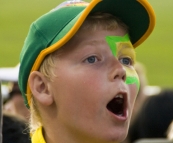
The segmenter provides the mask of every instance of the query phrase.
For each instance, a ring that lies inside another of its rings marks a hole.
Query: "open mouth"
[[[121,94],[119,94],[115,96],[107,105],[107,109],[114,114],[118,116],[125,116],[124,107],[125,109],[125,99],[123,95]]]

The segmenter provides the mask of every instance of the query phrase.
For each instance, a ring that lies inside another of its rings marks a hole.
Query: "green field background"
[[[163,87],[173,87],[173,0],[157,1],[159,0],[148,0],[154,8],[156,16],[156,26],[153,33],[151,35],[143,44],[136,49],[137,56],[137,60],[144,64],[146,68],[149,85],[157,85]],[[53,8],[61,2],[61,0],[29,0],[31,1],[23,0],[2,0],[0,3],[0,41],[1,45],[0,50],[0,67],[9,67],[17,65],[19,61],[19,57],[20,51],[23,45],[24,40],[28,32],[28,28],[33,21],[40,16]]]

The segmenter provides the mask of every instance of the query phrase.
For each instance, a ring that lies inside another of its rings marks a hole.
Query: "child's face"
[[[69,42],[64,46],[62,53],[58,57],[55,63],[56,67],[54,70],[56,76],[50,84],[50,91],[54,97],[54,101],[57,106],[57,128],[59,124],[64,127],[67,132],[72,132],[72,134],[82,140],[89,139],[90,142],[104,141],[111,142],[122,141],[126,136],[134,103],[138,90],[138,82],[128,82],[127,80],[132,74],[134,79],[139,80],[133,66],[129,60],[129,58],[133,60],[135,59],[135,54],[132,45],[128,44],[124,46],[116,48],[116,54],[111,50],[109,40],[107,42],[105,37],[112,36],[123,36],[126,34],[124,30],[119,28],[115,31],[99,30],[94,32],[88,31],[81,31]]]

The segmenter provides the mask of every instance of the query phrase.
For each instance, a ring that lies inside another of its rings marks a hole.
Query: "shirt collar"
[[[42,131],[42,127],[39,127],[34,133],[32,136],[32,143],[46,143],[43,136]]]

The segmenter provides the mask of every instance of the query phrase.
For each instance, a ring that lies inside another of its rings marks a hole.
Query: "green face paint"
[[[115,57],[117,56],[117,44],[115,43],[122,42],[126,42],[130,41],[129,38],[128,34],[126,34],[126,35],[122,37],[120,36],[106,36],[106,41],[108,44],[112,52]]]
[[[119,58],[119,56],[124,57],[131,57],[133,59],[134,56],[133,52],[134,54],[134,49],[130,41],[128,34],[124,35],[126,36],[106,36],[106,41],[108,44],[113,55],[117,58]],[[135,70],[127,66],[123,65],[126,70],[126,73],[127,77],[125,83],[128,84],[136,84],[138,88],[138,90],[140,85],[138,76]],[[124,45],[122,44],[127,45],[129,46],[124,46],[126,48],[122,48],[123,46],[119,47],[119,44]]]
[[[136,76],[127,76],[126,78],[126,82],[125,80],[126,84],[136,84],[138,88],[139,91],[140,84],[139,79],[137,73]]]

